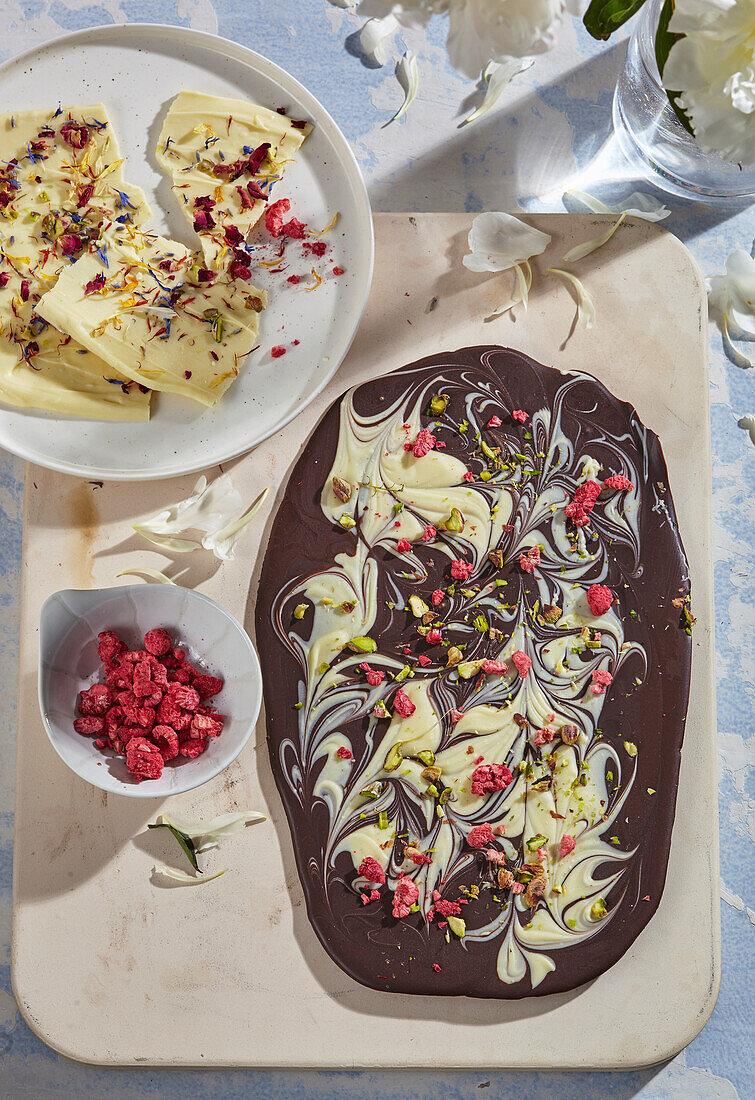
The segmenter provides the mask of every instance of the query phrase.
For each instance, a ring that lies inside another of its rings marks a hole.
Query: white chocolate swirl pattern
[[[391,896],[400,880],[417,885],[415,909],[400,920],[431,954],[434,943],[463,956],[483,948],[502,987],[535,990],[560,964],[561,954],[607,931],[622,907],[638,845],[621,839],[621,818],[636,779],[637,758],[601,730],[602,713],[617,683],[629,694],[643,691],[650,661],[647,643],[625,633],[636,612],[623,599],[644,572],[640,517],[656,500],[644,501],[648,477],[644,429],[636,421],[621,432],[602,430],[594,400],[584,408],[584,394],[597,386],[588,376],[562,376],[551,401],[530,410],[525,426],[516,421],[491,365],[492,349],[468,370],[454,363],[405,377],[397,396],[369,415],[360,411],[358,388],[341,401],[337,444],[331,470],[319,470],[319,511],[338,548],[325,567],[297,575],[271,593],[270,626],[299,670],[296,722],[276,744],[276,777],[317,834],[306,872],[320,887],[333,920],[336,890],[360,903],[376,885],[357,873],[368,856],[386,873],[379,898],[343,920],[346,929],[386,944],[385,928],[365,934],[362,924],[378,909],[392,927]],[[586,526],[577,529],[564,512],[581,481],[621,473],[634,488],[603,493]],[[505,789],[475,795],[470,779],[478,763],[506,765],[514,778]],[[408,601],[418,595],[427,609],[435,586],[445,591],[427,628],[441,624],[442,644],[430,644]],[[463,899],[464,936],[450,935],[434,906]],[[607,612],[593,615],[585,595],[592,584],[608,584],[616,598]],[[417,457],[407,448],[424,428],[448,446]],[[469,844],[470,830],[487,822],[497,834],[481,851]],[[521,570],[518,557],[536,545],[541,557],[532,575]],[[518,893],[498,885],[499,864],[523,881]],[[453,560],[470,563],[469,578],[452,582],[448,571]],[[398,685],[416,709],[406,717],[393,707]],[[604,695],[593,691],[593,673],[606,672],[615,680]],[[440,393],[451,398],[442,414],[428,415],[430,400]],[[369,637],[377,643],[375,652],[353,652],[348,643]],[[462,531],[441,529],[454,508],[464,517]],[[371,687],[360,667],[365,660],[385,678]],[[574,439],[572,406],[591,428]],[[475,662],[502,661],[506,671],[486,674]],[[461,665],[447,668],[450,645],[463,648]],[[533,866],[541,879],[534,901],[527,886]],[[530,670],[521,677],[513,653],[529,657]],[[352,486],[349,500],[336,493],[334,478]],[[407,846],[429,860],[417,864],[404,853]],[[550,743],[537,744],[537,730],[555,733]],[[423,773],[429,759],[440,772],[437,780]],[[489,561],[489,551],[501,551],[501,569]],[[555,731],[576,726],[567,743]],[[483,855],[491,847],[499,852],[497,865]],[[398,744],[397,767],[385,767]],[[388,716],[373,713],[382,702]]]

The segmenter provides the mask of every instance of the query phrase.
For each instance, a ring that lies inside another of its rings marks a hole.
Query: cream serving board
[[[348,386],[432,352],[478,343],[509,344],[559,368],[588,370],[634,405],[663,442],[693,583],[694,634],[693,681],[668,879],[659,911],[624,958],[592,984],[564,995],[514,1002],[424,998],[378,993],[356,984],[329,960],[308,924],[284,816],[267,761],[264,720],[240,758],[215,781],[170,801],[171,810],[188,821],[239,807],[264,809],[271,819],[230,840],[208,859],[208,868],[226,866],[229,873],[203,887],[160,888],[151,878],[151,867],[173,853],[166,839],[145,830],[162,808],[158,801],[125,799],[89,787],[65,768],[46,741],[36,705],[37,621],[42,601],[55,589],[111,585],[122,568],[142,564],[165,569],[166,559],[132,534],[130,524],[138,516],[189,493],[194,477],[142,484],[94,484],[29,466],[26,479],[20,675],[12,969],[15,993],[26,1020],[51,1046],[74,1059],[105,1064],[457,1068],[630,1068],[668,1058],[689,1042],[705,1023],[717,998],[720,968],[711,545],[710,464],[705,292],[699,270],[678,240],[646,222],[629,220],[606,246],[577,266],[596,301],[598,321],[591,333],[578,328],[564,347],[575,309],[569,290],[543,274],[568,248],[606,228],[601,216],[537,215],[531,221],[554,236],[548,252],[535,263],[536,281],[528,312],[487,323],[485,319],[509,292],[508,276],[475,276],[462,266],[469,215],[377,215],[377,264],[369,305],[351,353],[324,393],[288,427],[230,467],[234,481],[250,500],[268,483],[279,490],[304,440],[324,410]],[[221,566],[202,552],[179,559],[169,572],[217,599],[251,628],[258,573],[274,506],[272,499],[232,564]]]

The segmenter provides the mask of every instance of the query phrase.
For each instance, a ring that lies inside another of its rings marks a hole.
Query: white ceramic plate
[[[152,420],[139,424],[121,424],[52,416],[0,406],[0,445],[28,460],[64,472],[101,479],[139,480],[166,477],[199,470],[239,455],[277,431],[313,400],[337,370],[355,335],[370,289],[374,251],[370,205],[360,170],[345,137],[319,102],[296,80],[278,66],[242,46],[212,35],[171,26],[137,25],[93,28],[59,38],[0,66],[0,98],[4,111],[103,101],[108,108],[125,159],[124,178],[144,188],[154,214],[153,227],[189,244],[196,245],[152,153],[170,100],[183,89],[250,99],[314,122],[314,128],[278,186],[276,197],[290,196],[295,215],[313,227],[324,228],[338,210],[339,220],[329,235],[328,271],[335,263],[346,271],[341,277],[328,279],[313,293],[280,280],[262,317],[259,349],[249,355],[241,375],[216,408],[210,410],[172,395],[154,395]],[[279,343],[289,347],[286,356],[273,360],[269,349]],[[305,265],[292,266],[293,273],[304,273]]]

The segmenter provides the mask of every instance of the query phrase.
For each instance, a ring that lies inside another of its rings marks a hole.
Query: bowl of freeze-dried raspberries
[[[45,601],[40,619],[39,701],[46,732],[57,753],[81,778],[105,790],[132,796],[158,798],[192,789],[214,777],[238,756],[254,730],[261,704],[261,673],[256,651],[242,626],[224,608],[203,594],[179,586],[133,585],[108,589],[58,592]]]

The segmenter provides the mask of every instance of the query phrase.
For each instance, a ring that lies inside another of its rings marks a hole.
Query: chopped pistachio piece
[[[449,517],[439,524],[440,529],[459,533],[463,531],[465,523],[464,517],[458,508],[452,508]]]
[[[348,530],[354,528],[356,524],[355,520],[351,517],[344,514],[340,517],[338,522],[343,528]]]
[[[427,767],[429,767],[435,764],[435,754],[430,750],[422,750],[416,753],[416,758]]]
[[[458,675],[463,679],[470,679],[479,672],[482,662],[478,660],[474,661],[462,662],[457,665]]]
[[[637,746],[633,743],[628,741],[624,741],[624,746],[626,753],[631,757],[637,757]]]
[[[352,495],[352,485],[348,482],[338,476],[334,476],[332,480],[332,485],[334,493],[339,500],[344,503],[348,503]]]
[[[308,608],[308,604],[302,603],[296,606],[293,612],[293,617],[298,620],[302,620]]]
[[[433,396],[431,399],[429,406],[430,413],[434,415],[441,415],[445,412],[450,400],[450,395],[441,393]],[[432,301],[437,302],[437,298]]]
[[[600,898],[592,905],[590,912],[590,917],[591,921],[596,922],[602,920],[607,914],[607,910],[604,899]]]
[[[430,612],[429,605],[417,595],[413,595],[409,597],[409,606],[412,613],[416,618],[421,618]]]
[[[463,938],[466,931],[466,925],[464,919],[452,915],[447,918],[449,929],[459,938]]]
[[[368,799],[375,800],[379,797],[383,790],[383,783],[376,781],[369,784],[359,791],[360,796]]]
[[[363,653],[374,653],[377,649],[377,643],[372,639],[365,636],[359,636],[350,640],[347,644],[347,648],[354,652]]]
[[[526,845],[529,851],[534,851],[542,847],[543,845],[548,843],[548,838],[541,834],[537,834],[527,840]]]
[[[405,742],[399,741],[387,753],[383,767],[385,771],[391,772],[396,770],[404,760],[403,756],[401,752],[401,745]]]

